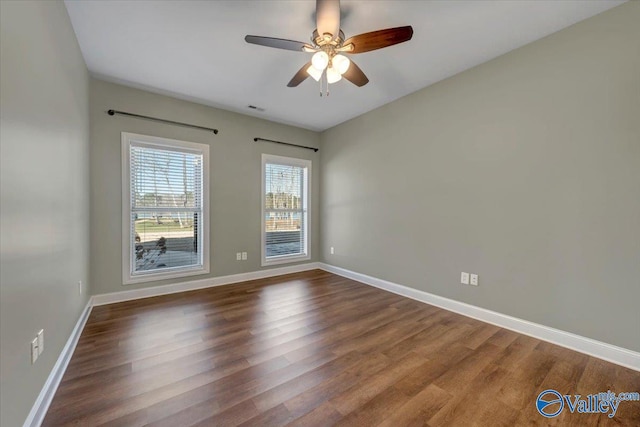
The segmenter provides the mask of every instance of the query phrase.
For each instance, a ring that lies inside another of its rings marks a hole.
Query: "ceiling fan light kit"
[[[320,51],[315,53],[312,57],[312,64],[314,68],[320,71],[323,71],[327,66],[329,62],[329,57],[327,53],[323,51]]]
[[[348,69],[350,65],[350,60],[345,56],[340,54],[336,54],[332,60],[333,66],[340,74],[341,75],[345,73]]]
[[[346,39],[344,34],[340,27],[340,0],[316,0],[316,20],[317,28],[313,31],[311,39],[312,44],[290,40],[250,35],[245,36],[246,42],[263,46],[309,53],[314,53],[310,61],[301,68],[288,83],[287,87],[296,87],[309,76],[321,83],[320,96],[323,96],[323,86],[325,86],[324,94],[329,95],[328,85],[336,83],[343,78],[360,87],[365,85],[370,81],[359,67],[344,54],[355,54],[367,52],[387,47],[410,40],[413,34],[413,30],[411,26],[391,28],[362,34]]]
[[[323,72],[322,70],[318,70],[317,68],[312,65],[306,69],[306,71],[315,81],[319,81],[322,76]]]

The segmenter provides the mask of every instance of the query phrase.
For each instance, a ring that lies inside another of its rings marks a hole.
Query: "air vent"
[[[263,108],[252,105],[248,105],[247,108],[260,112],[264,112],[266,110]]]

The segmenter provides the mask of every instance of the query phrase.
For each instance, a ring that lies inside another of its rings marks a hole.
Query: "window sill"
[[[123,286],[134,284],[156,281],[194,276],[208,274],[210,271],[208,267],[193,267],[195,268],[181,269],[178,271],[173,271],[143,274],[132,276],[130,275],[123,278]]]
[[[286,256],[268,259],[263,259],[261,265],[263,267],[282,264],[293,263],[304,261],[307,261],[311,259],[310,255],[305,255]]]

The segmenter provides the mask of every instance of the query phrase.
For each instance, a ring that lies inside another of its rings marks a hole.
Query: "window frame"
[[[311,197],[312,161],[304,159],[280,156],[262,153],[261,183],[261,267],[311,260],[311,235],[310,231],[311,217]],[[304,254],[278,256],[268,259],[266,255],[266,239],[265,218],[267,210],[265,201],[266,193],[266,167],[267,163],[306,168],[306,175],[303,180],[306,184],[303,188],[303,208],[302,212],[306,217],[303,230],[304,236]]]
[[[210,270],[210,250],[209,241],[210,237],[209,184],[209,146],[205,144],[126,132],[121,132],[122,174],[122,273],[123,285],[208,274]],[[201,242],[201,265],[170,268],[165,271],[155,271],[151,270],[137,273],[133,272],[135,245],[131,244],[133,240],[131,222],[132,207],[131,198],[131,155],[130,148],[132,143],[138,146],[183,152],[202,154],[202,214],[198,224],[199,238]]]

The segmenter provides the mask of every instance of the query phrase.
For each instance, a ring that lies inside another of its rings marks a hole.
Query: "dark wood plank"
[[[552,388],[567,394],[586,394],[608,391],[640,391],[640,373],[570,350],[352,281],[326,272],[317,270],[272,278],[97,307],[93,309],[68,368],[46,416],[44,425],[168,426],[279,425],[313,426],[340,425],[430,426],[469,425],[640,425],[640,402],[622,402],[614,419],[597,414],[579,416],[565,412],[551,420],[541,417],[535,409],[535,398],[543,389]]]

